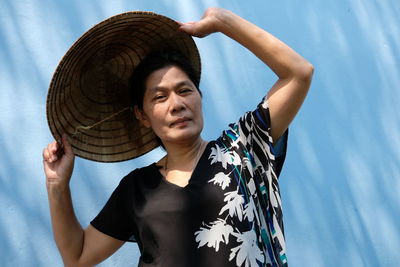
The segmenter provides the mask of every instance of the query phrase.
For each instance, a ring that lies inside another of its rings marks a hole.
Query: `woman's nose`
[[[185,109],[185,105],[181,96],[178,95],[173,93],[172,95],[171,93],[170,100],[171,110],[174,112],[178,112]]]

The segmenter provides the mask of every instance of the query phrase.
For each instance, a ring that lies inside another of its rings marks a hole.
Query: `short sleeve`
[[[133,219],[134,218],[133,211],[133,200],[132,195],[133,185],[132,173],[123,178],[117,187],[114,191],[105,205],[98,215],[91,221],[91,225],[101,232],[114,238],[124,241],[136,242],[135,236],[137,232],[135,223]]]
[[[267,157],[273,160],[276,174],[278,177],[281,172],[286,155],[288,136],[288,130],[277,140],[273,142],[271,131],[271,120],[267,97],[265,96],[255,110],[245,113],[236,124],[231,124],[227,135],[234,134],[240,137],[241,142],[246,146],[249,151],[253,151],[260,159]]]

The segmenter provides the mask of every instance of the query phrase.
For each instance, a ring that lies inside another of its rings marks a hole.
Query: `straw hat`
[[[74,153],[83,158],[103,162],[114,162],[127,160],[140,156],[158,146],[153,130],[144,127],[135,118],[132,111],[128,82],[133,71],[143,58],[150,53],[167,47],[178,50],[190,60],[199,78],[201,70],[199,53],[193,39],[188,34],[178,31],[179,24],[172,19],[150,12],[135,11],[120,14],[109,18],[96,25],[80,37],[65,54],[54,73],[47,96],[47,118],[50,129],[54,138],[58,141],[64,132],[69,136]]]

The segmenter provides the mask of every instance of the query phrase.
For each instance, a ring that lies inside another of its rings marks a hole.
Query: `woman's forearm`
[[[84,237],[84,231],[76,218],[72,203],[70,190],[68,186],[62,189],[56,187],[48,186],[48,197],[54,238],[61,255],[66,266],[76,266],[82,252]]]

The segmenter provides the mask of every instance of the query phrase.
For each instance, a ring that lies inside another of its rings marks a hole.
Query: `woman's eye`
[[[183,88],[185,89],[181,89],[180,92],[181,93],[188,93],[192,91],[192,90],[188,88]]]
[[[157,95],[152,99],[155,100],[161,100],[165,98],[165,96],[163,95]]]

